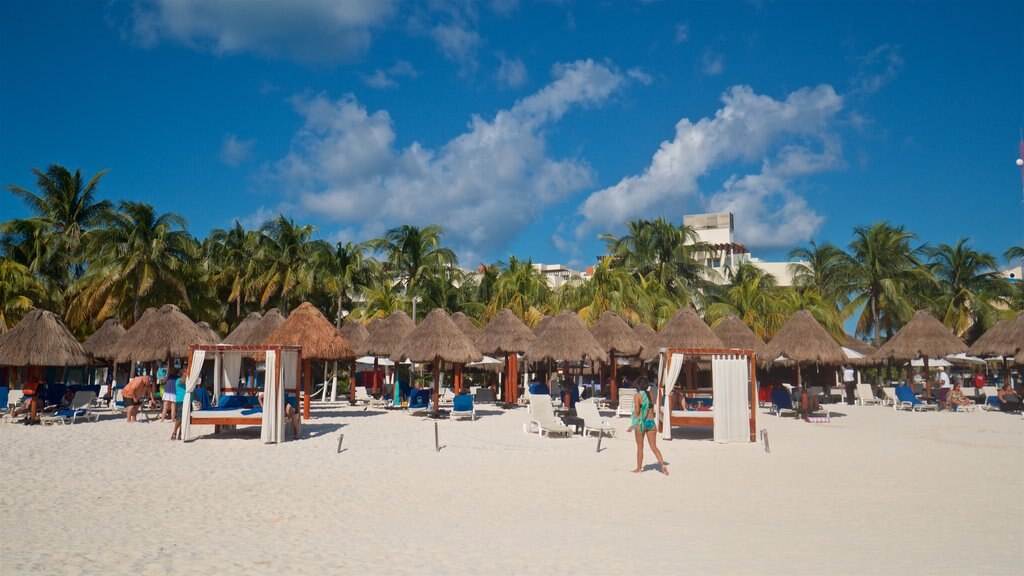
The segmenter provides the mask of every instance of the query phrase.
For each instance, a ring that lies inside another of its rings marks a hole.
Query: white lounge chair
[[[388,399],[377,399],[369,395],[366,387],[360,386],[356,386],[356,395],[355,399],[356,403],[361,403],[366,404],[372,407],[385,407],[389,405]]]
[[[886,397],[882,400],[883,405],[890,405],[895,407],[896,401],[896,396],[895,387],[889,386],[891,387],[883,387],[882,389]]]
[[[561,434],[572,437],[573,433],[573,429],[563,424],[554,416],[554,412],[549,398],[545,401],[545,395],[531,395],[531,420],[529,430],[531,433],[535,427],[539,436],[557,434]]]
[[[857,391],[857,402],[862,405],[883,403],[883,400],[876,397],[870,384],[865,384],[857,384],[856,393]]]
[[[452,405],[455,397],[454,390],[450,388],[444,388],[441,392],[439,399],[439,405],[444,406],[448,406]]]
[[[631,388],[627,388],[618,390],[619,401],[615,416],[623,416],[632,417],[634,405],[634,401],[636,390]]]
[[[584,421],[583,432],[584,436],[595,433],[611,436],[615,436],[615,427],[608,421],[602,419],[595,403],[591,400],[584,400],[576,403],[576,415]]]

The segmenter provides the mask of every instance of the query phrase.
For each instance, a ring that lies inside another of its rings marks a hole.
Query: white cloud
[[[499,85],[504,88],[519,88],[526,84],[528,78],[528,74],[524,63],[519,58],[511,59],[506,58],[503,54],[499,54],[500,65],[496,73],[496,79]]]
[[[576,159],[549,158],[543,130],[571,109],[602,104],[626,82],[622,74],[610,67],[587,60],[553,67],[553,82],[490,119],[472,116],[467,131],[432,151],[415,142],[404,148],[395,147],[396,136],[391,116],[384,110],[372,112],[350,95],[333,101],[323,95],[294,99],[294,104],[305,123],[293,139],[289,155],[275,163],[268,176],[293,196],[300,210],[343,225],[360,226],[369,219],[378,228],[407,223],[417,225],[437,223],[445,227],[452,245],[462,254],[483,253],[504,245],[539,215],[542,208],[561,201],[593,184],[591,167]]]
[[[877,92],[901,73],[904,67],[904,60],[901,53],[901,47],[886,44],[877,47],[864,56],[858,59],[858,70],[851,82],[852,86],[852,92],[862,94],[873,94]]]
[[[842,163],[840,143],[828,131],[842,105],[842,99],[830,85],[796,90],[781,101],[755,93],[747,86],[734,86],[722,96],[723,105],[712,118],[703,118],[694,123],[685,118],[676,123],[674,139],[663,142],[642,174],[629,176],[614,185],[591,194],[579,208],[584,220],[577,230],[577,236],[617,229],[624,221],[672,212],[679,215],[688,207],[735,211],[743,223],[738,240],[761,246],[791,245],[791,236],[804,234],[820,225],[821,220],[790,187],[792,180],[837,167]],[[699,186],[699,179],[715,169],[737,161],[761,163],[761,173],[730,178],[720,191],[706,198]]]
[[[240,139],[234,134],[229,133],[224,135],[222,142],[220,153],[220,160],[224,163],[230,166],[237,166],[249,158],[255,140],[244,140]]]
[[[489,4],[492,10],[499,15],[504,16],[511,16],[519,7],[519,0],[491,0]]]
[[[468,27],[466,23],[460,21],[456,22],[436,25],[431,31],[431,36],[438,45],[445,57],[460,64],[465,72],[473,71],[477,67],[476,54],[482,39],[476,31]]]
[[[349,61],[362,55],[371,43],[373,30],[387,23],[395,12],[394,2],[390,0],[351,0],[341,3],[318,0],[262,0],[254,2],[231,0],[156,0],[150,4],[133,7],[132,25],[134,38],[144,46],[153,46],[164,38],[218,54],[232,54],[250,52],[273,58],[284,58],[311,63],[333,63]]]
[[[649,85],[653,83],[653,77],[649,74],[639,68],[632,68],[627,71],[627,75],[632,78],[644,85]]]
[[[709,48],[703,54],[701,60],[701,70],[703,74],[710,76],[720,75],[724,70],[724,55]]]
[[[419,74],[409,62],[402,60],[398,60],[394,65],[387,69],[377,69],[374,73],[363,77],[363,82],[372,88],[383,89],[398,87],[398,78],[416,78]]]
[[[677,43],[682,43],[688,41],[690,29],[688,23],[677,23],[675,27],[675,32],[674,41]]]

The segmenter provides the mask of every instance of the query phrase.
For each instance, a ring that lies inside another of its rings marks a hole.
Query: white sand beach
[[[619,437],[604,440],[599,454],[596,438],[549,439],[523,433],[527,410],[484,409],[478,421],[440,421],[440,453],[434,449],[434,421],[403,414],[338,405],[317,405],[299,440],[264,446],[257,434],[205,435],[190,443],[170,442],[170,423],[127,424],[110,414],[98,422],[63,426],[0,425],[4,472],[0,506],[4,539],[0,574],[1019,574],[1024,570],[1024,420],[999,413],[896,413],[889,407],[832,405],[832,422],[817,425],[760,414],[759,426],[768,428],[771,453],[760,444],[718,445],[709,434],[678,433],[673,441],[658,441],[670,465],[671,477],[659,474],[648,451],[645,472],[631,475],[635,446],[624,418],[615,419]]]

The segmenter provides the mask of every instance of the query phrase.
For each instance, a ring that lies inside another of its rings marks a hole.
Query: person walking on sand
[[[632,472],[637,473],[641,472],[643,467],[644,440],[645,436],[660,465],[662,473],[667,476],[669,472],[659,449],[656,444],[656,436],[657,432],[653,409],[654,403],[651,399],[647,380],[641,377],[635,381],[636,391],[631,426],[626,430],[634,432],[637,445],[637,466]]]

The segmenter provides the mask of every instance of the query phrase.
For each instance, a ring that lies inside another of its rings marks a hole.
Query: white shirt
[[[847,368],[843,368],[843,382],[853,382],[855,379],[855,373],[853,369]]]
[[[951,388],[952,386],[950,379],[948,375],[945,371],[941,371],[943,372],[939,372],[938,378],[941,384],[941,388]]]

